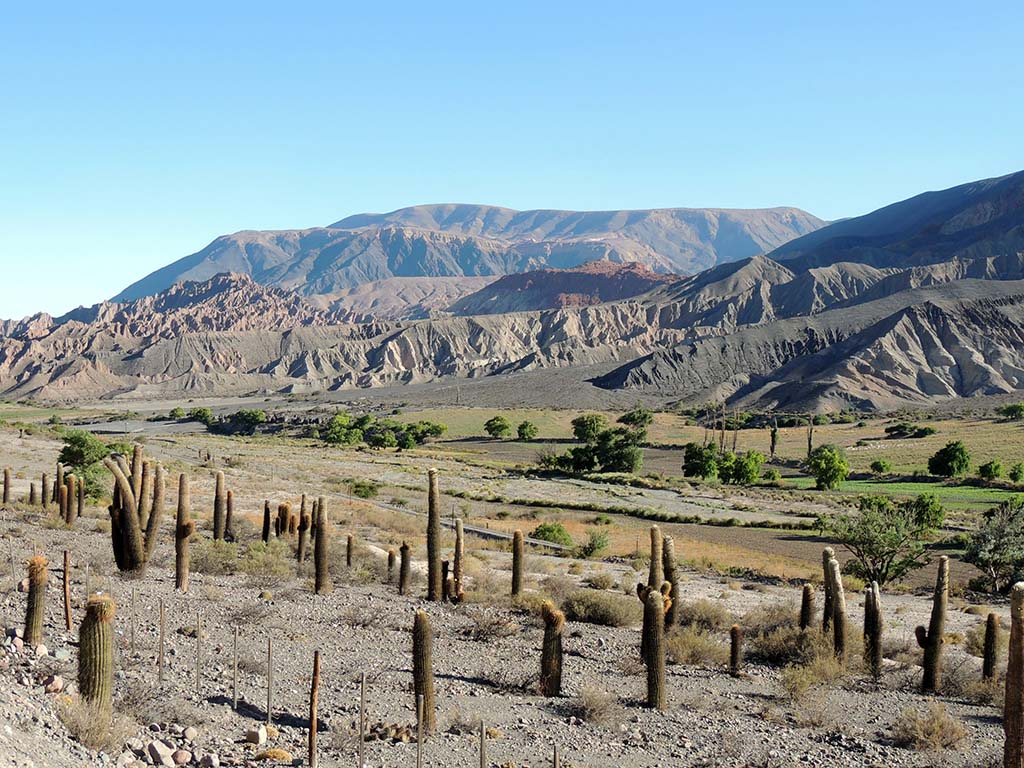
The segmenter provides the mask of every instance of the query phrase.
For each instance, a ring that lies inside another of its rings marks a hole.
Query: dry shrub
[[[631,626],[639,623],[642,617],[642,605],[636,597],[632,598],[611,593],[582,589],[578,589],[567,596],[562,602],[561,607],[568,620],[618,627]]]
[[[987,680],[982,678],[978,664],[967,657],[961,657],[952,663],[947,662],[944,668],[941,693],[946,696],[963,699],[978,704],[1002,707],[1005,689],[1005,668],[991,679]]]
[[[556,602],[560,602],[571,593],[578,589],[576,581],[568,576],[554,575],[544,579],[541,583],[544,592],[551,596]]]
[[[613,589],[616,585],[616,581],[613,575],[605,571],[601,571],[590,575],[583,581],[587,586],[593,589],[600,590],[608,590]]]
[[[984,642],[986,630],[986,622],[982,621],[967,630],[963,646],[967,653],[980,658],[984,658]],[[999,658],[1005,659],[1008,653],[1009,643],[1009,632],[1002,628],[997,637],[997,654]]]
[[[465,615],[470,624],[462,629],[462,634],[475,641],[489,641],[510,636],[516,634],[520,631],[520,626],[508,616],[492,611],[478,608],[467,611]]]
[[[902,747],[917,750],[934,751],[957,748],[967,740],[967,729],[961,721],[948,713],[944,705],[938,702],[931,702],[924,712],[910,706],[903,710],[893,726],[892,737],[895,744]]]
[[[669,663],[678,664],[720,666],[727,662],[729,655],[729,648],[707,631],[695,625],[673,628],[668,635],[666,644]]]
[[[745,615],[741,623],[745,634],[748,659],[774,665],[805,664],[817,656],[816,646],[823,641],[821,634],[813,629],[803,631],[799,629],[797,610],[791,604],[775,604],[756,607]]]
[[[692,602],[682,603],[679,607],[679,624],[685,626],[707,631],[720,631],[733,624],[733,619],[730,613],[724,606],[706,599],[700,599]]]
[[[250,545],[238,563],[238,570],[257,579],[279,579],[291,577],[295,574],[296,563],[289,544],[282,540],[272,539],[266,543],[258,541]]]
[[[341,611],[340,619],[343,624],[351,628],[370,628],[381,626],[385,618],[385,614],[379,611],[363,607],[349,606]]]
[[[179,699],[168,697],[166,691],[161,691],[155,686],[139,681],[134,681],[131,685],[125,688],[115,704],[118,711],[133,718],[143,725],[155,722],[176,723],[198,726],[207,720],[196,707]]]
[[[845,673],[844,668],[828,648],[818,647],[813,656],[805,662],[800,664],[791,664],[783,670],[781,678],[782,686],[791,699],[798,700],[802,698],[810,691],[825,686],[833,685],[843,678]]]
[[[117,714],[108,720],[99,712],[96,706],[75,698],[62,701],[58,707],[58,715],[70,734],[80,743],[90,749],[110,753],[119,752],[127,739],[131,738],[137,728],[137,724],[127,717]]]
[[[616,697],[605,690],[590,683],[585,683],[581,688],[579,695],[573,702],[573,708],[575,716],[587,722],[611,727],[621,722],[623,718],[623,710]]]
[[[190,571],[198,573],[203,573],[211,575],[232,575],[238,570],[238,548],[236,544],[220,540],[214,540],[198,537],[194,537],[190,546]]]

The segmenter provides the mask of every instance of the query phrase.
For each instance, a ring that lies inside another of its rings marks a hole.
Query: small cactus
[[[262,532],[261,533],[261,539],[264,544],[269,542],[271,527],[271,506],[269,500],[265,500],[264,506]]]
[[[541,613],[544,624],[544,632],[541,657],[541,671],[540,686],[542,695],[546,697],[560,696],[562,675],[562,638],[565,621],[565,615],[550,601],[545,601],[541,608]]]
[[[195,524],[191,519],[190,489],[187,475],[182,473],[179,477],[178,503],[175,530],[175,588],[182,592],[187,592],[189,584],[189,541],[195,530]]]
[[[397,554],[394,548],[390,547],[387,551],[387,582],[392,583],[394,579],[394,571],[396,563]]]
[[[933,597],[933,605],[928,629],[919,625],[915,631],[918,644],[924,651],[924,672],[922,680],[922,693],[936,693],[941,689],[942,679],[942,658],[944,639],[944,630],[949,587],[948,557],[942,555],[939,559],[938,571]]]
[[[514,531],[512,549],[512,573],[511,594],[514,598],[522,593],[523,578],[524,554],[524,540],[522,532],[518,529]]]
[[[666,630],[678,624],[679,610],[681,606],[678,579],[676,568],[674,541],[671,536],[664,536],[662,544],[663,573],[664,581],[670,585],[669,599],[670,603],[665,615]]]
[[[998,615],[994,613],[989,613],[987,617],[984,639],[983,672],[983,679],[990,680],[994,678],[996,669],[998,649],[999,623]]]
[[[647,673],[647,694],[646,707],[654,709],[665,709],[667,705],[665,674],[664,621],[664,604],[662,595],[656,590],[649,589],[644,604],[644,617],[642,633],[642,643]]]
[[[320,497],[317,509],[317,516],[316,523],[317,533],[314,546],[314,559],[315,581],[314,590],[316,594],[322,594],[331,590],[331,582],[328,563],[328,550],[330,525],[324,497]]]
[[[427,540],[428,576],[428,591],[427,600],[432,601],[438,601],[442,599],[441,546],[440,501],[438,482],[438,470],[432,467],[428,472],[428,520],[426,536]]]
[[[824,593],[822,621],[822,633],[827,635],[831,630],[834,611],[829,566],[830,561],[835,559],[835,553],[832,547],[827,547],[823,549],[822,558],[824,579],[823,580],[823,589]]]
[[[450,566],[450,562],[447,560],[442,560],[442,597],[444,602],[448,602],[451,598],[452,586],[451,579],[449,578]]]
[[[34,507],[38,504],[37,495],[37,488],[35,482],[31,482],[30,484],[29,505]]]
[[[737,624],[733,624],[730,630],[730,675],[733,677],[739,677],[742,673],[742,649],[743,637],[742,628]]]
[[[813,621],[814,613],[814,587],[809,583],[804,583],[802,590],[802,594],[799,626],[801,630],[805,630],[809,628]]]
[[[834,557],[829,563],[829,590],[831,594],[832,610],[832,625],[834,654],[841,664],[845,664],[846,652],[846,604],[839,563]]]
[[[409,587],[411,572],[410,546],[404,541],[400,548],[400,564],[399,587],[399,594],[403,595],[407,594]]]
[[[84,701],[92,705],[107,718],[110,714],[112,706],[113,663],[114,659],[113,649],[114,641],[113,621],[116,609],[113,601],[109,596],[98,594],[89,598],[79,632],[79,665],[78,682],[79,694]]]
[[[214,540],[220,540],[224,539],[226,523],[226,502],[225,479],[223,471],[218,471],[215,476],[215,489],[213,523],[213,536]]]
[[[300,517],[298,528],[297,560],[300,564],[304,562],[306,558],[306,553],[308,546],[309,534],[312,524],[312,520],[309,512],[305,510],[305,504],[303,501],[303,506]]]
[[[864,655],[865,661],[873,676],[877,679],[881,676],[883,657],[882,639],[883,635],[883,622],[879,587],[877,582],[873,582],[865,588],[864,623]]]
[[[1011,624],[1003,712],[1004,742],[1003,768],[1022,768],[1024,764],[1024,582],[1016,582],[1011,590]]]
[[[11,467],[4,467],[4,477],[3,488],[2,503],[6,505],[11,503],[12,492]]]
[[[28,562],[28,576],[29,586],[24,630],[22,635],[24,643],[31,648],[40,645],[43,639],[43,622],[45,610],[45,595],[48,578],[48,562],[44,556],[37,555]]]
[[[348,533],[346,543],[346,567],[351,568],[353,564],[354,536]]]
[[[423,717],[422,721],[424,732],[429,733],[433,732],[436,722],[436,706],[435,702],[432,657],[432,629],[429,617],[424,611],[418,610],[415,615],[413,630],[413,661],[414,695],[417,702],[422,698]]]
[[[662,535],[659,527],[656,525],[650,528],[650,558],[648,582],[648,586],[654,588],[659,588],[665,581],[663,569],[663,556],[662,552],[663,544]]]
[[[67,484],[61,485],[58,491],[58,506],[60,517],[65,523],[66,526],[69,515],[69,501]]]
[[[79,515],[84,513],[86,506],[86,500],[85,491],[86,487],[84,482],[80,480],[77,484],[77,494],[78,498],[77,503],[77,507]]]
[[[51,491],[49,477],[47,473],[42,473],[41,480],[41,500],[43,509],[48,511],[51,501]]]

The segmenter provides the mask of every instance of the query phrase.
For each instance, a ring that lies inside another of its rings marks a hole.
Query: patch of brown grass
[[[70,734],[80,743],[88,748],[113,754],[121,749],[125,741],[133,735],[138,726],[130,718],[115,713],[112,717],[106,716],[93,705],[75,698],[64,700],[58,707],[58,715]]]
[[[574,714],[579,718],[587,722],[610,727],[618,725],[624,719],[624,712],[616,697],[603,688],[598,687],[591,683],[585,683],[573,703]]]
[[[729,648],[709,632],[695,625],[673,628],[669,633],[666,641],[667,655],[670,663],[690,665],[717,666],[725,665],[729,656]]]
[[[911,707],[904,709],[893,726],[892,737],[895,744],[904,748],[927,751],[937,751],[957,748],[966,742],[968,734],[965,726],[960,720],[949,714],[944,705],[938,702],[931,702],[924,711]]]

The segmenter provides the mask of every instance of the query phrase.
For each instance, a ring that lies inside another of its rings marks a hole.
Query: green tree
[[[208,426],[212,423],[213,419],[211,408],[201,407],[197,407],[190,410],[187,415],[189,420],[198,422]]]
[[[849,474],[849,468],[845,454],[841,448],[832,444],[827,444],[818,447],[812,452],[808,461],[808,471],[815,478],[818,489],[825,490],[837,489]]]
[[[117,444],[109,445],[92,433],[82,430],[68,430],[61,435],[64,445],[59,454],[58,461],[85,484],[85,494],[94,500],[103,496],[108,475],[101,461],[112,452],[130,452],[131,447]]]
[[[1014,420],[1024,419],[1024,402],[1018,402],[1003,406],[997,409],[997,413],[1007,419]]]
[[[169,419],[177,421],[182,420],[186,418],[186,413],[183,407],[176,407],[170,411],[169,415]]]
[[[603,415],[593,413],[579,416],[572,420],[571,424],[574,436],[577,440],[588,443],[595,442],[599,434],[608,428],[608,424],[607,420]]]
[[[349,414],[342,412],[338,412],[331,418],[322,434],[324,441],[332,445],[354,445],[363,442],[363,434],[362,430],[355,428]]]
[[[969,470],[971,463],[971,456],[964,443],[958,440],[949,442],[928,460],[928,469],[931,474],[948,477],[956,477],[965,475]]]
[[[705,446],[691,441],[684,446],[684,462],[681,468],[685,477],[698,477],[704,480],[712,480],[717,479],[719,475],[717,453],[713,446]]]
[[[1003,468],[1001,463],[998,459],[994,459],[979,466],[978,471],[979,477],[987,481],[995,480],[1002,476]]]
[[[741,485],[752,485],[758,482],[762,466],[765,459],[764,455],[755,450],[750,450],[744,454],[736,456],[731,467],[731,475],[728,482]]]
[[[1010,480],[1015,483],[1021,483],[1024,479],[1024,462],[1018,462],[1011,467],[1008,475]]]
[[[875,474],[886,474],[890,472],[892,468],[889,461],[882,459],[877,459],[871,463],[870,468]]]
[[[368,432],[364,434],[364,438],[368,446],[375,449],[394,448],[398,446],[398,441],[395,433],[392,429],[375,424]]]
[[[926,565],[929,559],[924,545],[934,538],[944,520],[944,511],[934,495],[926,494],[911,500],[895,503],[886,497],[878,496],[861,497],[857,514],[837,514],[821,519],[822,531],[852,553],[854,559],[846,565],[846,572],[869,581],[876,581],[881,585],[901,578],[909,571]]]
[[[493,438],[502,438],[511,435],[512,428],[510,423],[504,416],[496,415],[488,420],[484,425],[485,432]]]
[[[230,415],[227,420],[227,425],[231,431],[237,434],[247,435],[251,435],[255,434],[257,427],[267,421],[267,415],[264,410],[256,409],[242,409]]]
[[[536,439],[539,432],[538,427],[533,423],[529,421],[521,421],[517,427],[517,435],[520,440],[526,441]]]
[[[993,592],[1005,592],[1016,582],[1024,578],[1024,496],[1018,495],[1001,504],[986,511],[979,529],[972,534],[965,549],[963,559],[983,571]]]
[[[574,542],[569,534],[561,523],[553,522],[547,522],[539,524],[530,534],[530,537],[536,539],[569,546],[573,546]]]
[[[637,432],[640,436],[639,441],[642,442],[647,439],[647,431],[653,420],[654,415],[652,410],[638,405],[631,410],[625,413],[617,419],[617,423],[622,424]]]
[[[640,444],[642,438],[635,430],[624,428],[612,428],[601,432],[594,445],[595,455],[602,472],[611,472],[634,473],[641,469],[643,461],[643,454]]]

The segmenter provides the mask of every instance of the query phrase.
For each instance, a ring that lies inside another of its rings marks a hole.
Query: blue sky
[[[23,3],[0,10],[0,318],[43,310],[55,313],[105,298],[161,265],[200,249],[218,234],[250,228],[291,228],[326,224],[349,214],[434,202],[479,202],[526,208],[755,207],[795,204],[825,218],[856,215],[921,191],[1024,169],[1024,58],[1019,51],[1024,5],[1017,0],[970,7],[960,3],[468,3]]]

